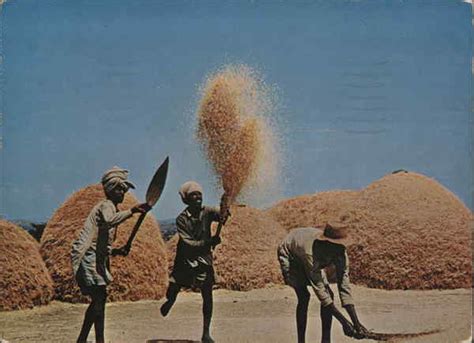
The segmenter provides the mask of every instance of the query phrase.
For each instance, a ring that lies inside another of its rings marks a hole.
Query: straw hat
[[[323,233],[316,239],[320,241],[327,241],[333,243],[342,245],[346,247],[353,241],[349,236],[348,229],[348,225],[338,222],[327,222]]]

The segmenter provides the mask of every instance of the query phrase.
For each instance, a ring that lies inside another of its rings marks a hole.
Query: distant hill
[[[9,220],[10,222],[15,224],[25,230],[39,242],[41,238],[42,234],[47,223],[45,222],[34,222],[22,219],[19,219],[15,220]]]
[[[175,223],[175,219],[166,219],[164,220],[158,220],[162,234],[164,240],[167,241],[177,232],[177,228]]]

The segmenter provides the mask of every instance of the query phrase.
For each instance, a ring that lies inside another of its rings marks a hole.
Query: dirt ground
[[[353,286],[353,292],[360,318],[367,327],[378,332],[393,333],[412,333],[424,331],[441,330],[431,335],[403,340],[403,342],[429,343],[438,342],[448,343],[465,341],[470,343],[471,327],[471,289],[465,289],[442,291],[385,291]],[[215,306],[212,332],[216,342],[264,342],[281,343],[296,342],[296,332],[294,314],[296,302],[292,291],[289,287],[277,286],[246,292],[240,292],[221,290],[215,291]],[[155,339],[180,339],[199,340],[201,331],[201,302],[200,295],[196,293],[181,293],[175,306],[167,318],[162,318],[159,313],[159,307],[162,301],[151,301],[112,303],[106,306],[106,342],[120,343],[143,342]],[[9,342],[74,342],[79,331],[86,305],[54,302],[50,305],[29,310],[0,313],[0,336]],[[307,336],[307,342],[319,342],[320,338],[319,305],[317,300],[312,296]],[[333,342],[347,342],[356,341],[344,336],[340,325],[334,321],[333,334]],[[375,342],[371,340],[361,340],[358,342]]]

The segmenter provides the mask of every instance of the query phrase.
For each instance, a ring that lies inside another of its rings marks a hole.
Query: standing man
[[[107,294],[106,287],[113,279],[109,269],[109,255],[127,255],[122,251],[111,247],[116,235],[116,229],[118,225],[131,217],[135,213],[145,213],[151,209],[146,203],[135,206],[125,211],[118,211],[117,205],[122,203],[126,192],[131,188],[136,188],[128,179],[128,171],[115,166],[102,176],[102,184],[106,198],[95,205],[86,220],[77,240],[73,242],[71,256],[74,274],[82,294],[90,296],[92,301],[86,311],[80,334],[77,340],[78,343],[85,343],[91,328],[94,323],[96,343],[104,343],[104,328],[105,306]]]
[[[320,315],[322,324],[322,343],[331,343],[331,328],[333,315],[341,324],[345,335],[350,337],[363,338],[368,332],[358,319],[351,293],[349,278],[349,264],[346,247],[349,242],[347,229],[344,225],[336,223],[328,223],[323,231],[316,228],[301,228],[293,229],[286,237],[278,248],[278,257],[285,283],[294,289],[298,299],[296,314],[298,343],[304,343],[307,323],[307,313],[310,295],[306,286],[311,286],[321,303]],[[333,302],[334,295],[330,287],[323,269],[331,265],[335,267],[339,294],[342,305],[350,316],[352,323],[336,308]]]
[[[200,288],[203,301],[202,311],[203,315],[203,322],[202,343],[213,343],[210,333],[210,325],[212,316],[213,304],[212,290],[215,280],[213,264],[212,249],[221,242],[220,236],[211,236],[211,222],[225,222],[230,214],[226,208],[221,210],[202,205],[203,191],[201,186],[197,182],[189,181],[181,186],[179,193],[182,200],[187,206],[179,215],[176,220],[179,239],[172,273],[171,273],[169,286],[166,294],[167,300],[160,309],[162,315],[166,316],[175,302],[181,287],[194,288]]]

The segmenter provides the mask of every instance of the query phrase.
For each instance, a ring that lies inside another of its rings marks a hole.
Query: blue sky
[[[279,108],[275,113],[284,137],[283,197],[334,189],[358,189],[396,169],[404,168],[432,176],[451,190],[472,208],[472,136],[471,11],[470,4],[453,1],[440,2],[394,1],[325,2],[319,1],[301,3],[260,1],[219,2],[209,1],[31,1],[9,1],[2,7],[3,103],[2,196],[0,210],[8,218],[44,220],[73,192],[98,180],[104,170],[116,164],[130,169],[132,179],[138,186],[136,195],[143,199],[147,184],[157,166],[166,156],[170,155],[170,174],[163,197],[154,212],[158,218],[173,218],[182,208],[177,192],[179,185],[190,178],[200,181],[207,191],[206,202],[215,203],[220,195],[211,189],[211,176],[198,146],[193,140],[192,123],[198,100],[198,88],[207,74],[226,63],[244,63],[259,71],[269,85],[277,89]]]

